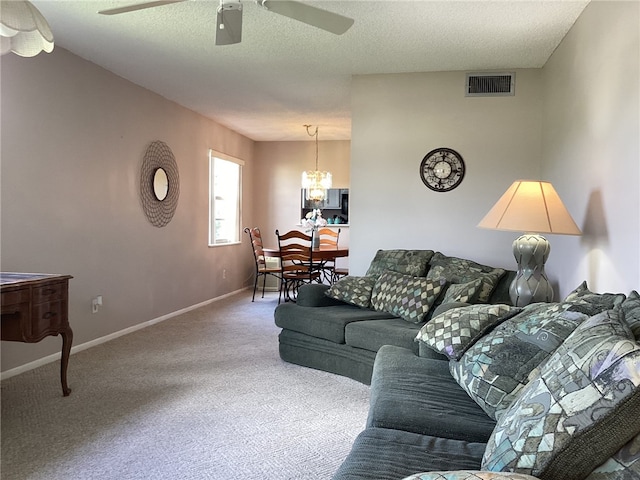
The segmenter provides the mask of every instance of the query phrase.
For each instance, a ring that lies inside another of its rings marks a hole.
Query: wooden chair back
[[[319,272],[313,268],[313,260],[312,237],[298,230],[293,230],[282,234],[276,229],[280,257],[281,267],[282,286],[281,291],[285,296],[285,300],[294,299],[296,295],[298,287],[302,284],[311,282],[320,276]]]
[[[266,263],[265,259],[263,242],[261,233],[259,227],[249,228],[248,227],[244,229],[244,232],[248,234],[250,239],[256,265],[259,271],[266,268]]]
[[[341,229],[339,228],[335,230],[331,228],[321,228],[318,230],[319,242],[320,246],[338,247],[340,233]]]
[[[312,249],[311,247],[312,237],[298,230],[294,230],[281,234],[276,229],[276,235],[278,239],[278,245],[280,253],[281,265],[283,272],[290,271],[299,271],[308,269],[312,259]]]
[[[281,281],[281,269],[278,267],[268,267],[266,263],[262,238],[262,237],[259,227],[250,228],[246,227],[244,230],[249,236],[254,257],[256,271],[255,272],[254,284],[252,301],[254,301],[259,277],[263,276],[262,294],[262,298],[264,298],[266,283],[266,277],[270,275]]]

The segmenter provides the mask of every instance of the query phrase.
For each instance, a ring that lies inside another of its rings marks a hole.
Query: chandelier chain
[[[318,171],[318,156],[319,158],[318,151],[318,127],[316,126],[314,133],[311,133],[310,130],[311,125],[303,125],[306,127],[307,133],[310,136],[315,137],[315,170]]]

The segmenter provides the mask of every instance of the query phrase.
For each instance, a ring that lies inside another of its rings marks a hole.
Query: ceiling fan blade
[[[353,19],[294,0],[257,0],[258,4],[268,10],[273,12],[330,32],[339,35],[345,33],[354,23]]]
[[[112,15],[130,12],[144,9],[156,7],[169,4],[178,3],[182,2],[187,0],[158,0],[154,1],[136,4],[120,7],[98,11],[99,14],[106,15]]]

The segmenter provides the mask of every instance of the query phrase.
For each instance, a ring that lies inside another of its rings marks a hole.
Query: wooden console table
[[[67,370],[73,336],[68,320],[68,280],[74,277],[67,275],[58,275],[23,273],[9,273],[1,272],[0,276],[1,314],[1,340],[31,343],[35,343],[50,335],[56,336],[60,334],[62,338],[61,379],[63,395],[68,396],[71,392],[67,384]]]

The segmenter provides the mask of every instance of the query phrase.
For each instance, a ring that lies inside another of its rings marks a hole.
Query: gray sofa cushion
[[[322,307],[336,305],[345,305],[343,301],[329,297],[325,294],[330,289],[329,285],[313,283],[311,284],[307,284],[301,285],[298,289],[297,295],[295,303],[299,306],[306,307]]]
[[[428,268],[428,264],[434,254],[433,250],[408,250],[396,249],[394,250],[378,250],[366,273],[367,276],[378,276],[386,270],[413,276],[425,276]]]
[[[367,423],[367,427],[380,427],[397,429],[440,437],[473,442],[486,442],[495,427],[495,421],[488,417],[483,411],[460,387],[450,375],[447,361],[418,357],[409,350],[387,345],[379,349],[374,366],[371,387],[370,408]]]
[[[485,443],[475,443],[428,436],[403,431],[380,428],[367,428],[357,437],[347,458],[332,478],[336,480],[360,480],[364,479],[387,480],[398,480],[414,473],[429,470],[450,470],[479,469],[481,457],[485,447]]]
[[[365,384],[370,384],[376,352],[355,348],[343,344],[339,344],[323,339],[284,329],[279,333],[279,354],[284,361],[348,377]]]
[[[345,343],[345,327],[348,323],[371,319],[393,318],[393,316],[385,312],[377,312],[367,309],[341,303],[341,305],[328,306],[321,308],[305,307],[292,303],[280,304],[275,311],[275,322],[278,327],[294,331],[341,344]]]
[[[345,328],[345,343],[354,347],[376,352],[384,345],[394,345],[410,349],[418,354],[418,344],[414,340],[417,333],[419,331],[420,325],[409,323],[399,318],[391,318],[393,319],[372,320],[348,323]]]

